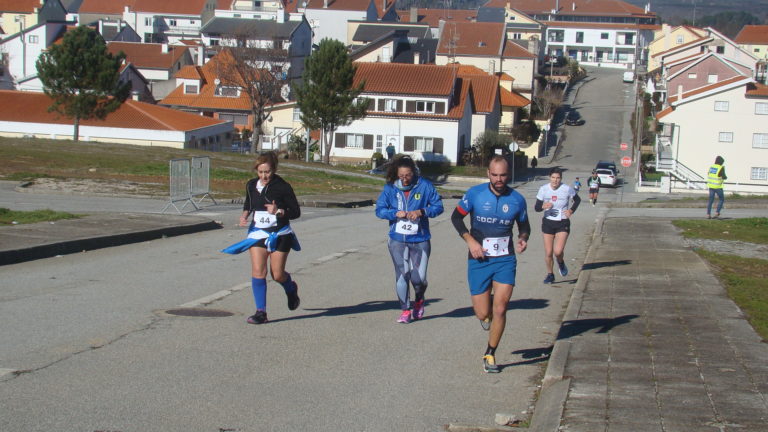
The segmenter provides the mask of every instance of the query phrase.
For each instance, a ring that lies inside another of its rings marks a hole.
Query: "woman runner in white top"
[[[553,168],[550,172],[550,182],[540,187],[536,197],[535,211],[539,212],[544,211],[544,216],[542,222],[542,229],[545,253],[545,266],[547,270],[547,275],[543,282],[547,284],[555,283],[553,268],[554,264],[553,255],[557,262],[560,275],[564,277],[569,273],[564,260],[564,250],[570,230],[570,218],[577,208],[581,200],[574,189],[567,185],[562,183],[562,171],[558,168]]]

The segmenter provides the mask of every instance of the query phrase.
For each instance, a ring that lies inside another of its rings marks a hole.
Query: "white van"
[[[635,76],[633,71],[627,71],[623,73],[623,82],[628,83],[632,83],[634,80]]]

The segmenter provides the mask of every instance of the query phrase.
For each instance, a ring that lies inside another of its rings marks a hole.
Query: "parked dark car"
[[[608,169],[614,172],[615,175],[618,175],[619,171],[615,163],[616,162],[604,160],[599,160],[595,168],[595,170],[600,169]]]
[[[571,126],[580,126],[585,124],[585,120],[582,118],[577,114],[573,112],[567,116],[565,120],[565,124]]]

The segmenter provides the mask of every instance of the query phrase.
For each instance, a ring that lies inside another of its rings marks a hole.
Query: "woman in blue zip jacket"
[[[376,216],[389,221],[389,233],[388,246],[395,269],[396,282],[395,287],[402,311],[396,322],[406,323],[423,318],[425,302],[424,297],[427,286],[427,268],[429,256],[431,251],[429,223],[428,219],[439,215],[444,211],[441,197],[429,180],[419,177],[414,161],[409,156],[400,156],[391,163],[387,171],[386,183],[376,203]],[[415,300],[412,311],[409,292],[409,283],[413,285]]]

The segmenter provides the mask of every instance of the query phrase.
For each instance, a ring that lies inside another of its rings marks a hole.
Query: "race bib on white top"
[[[273,227],[277,225],[277,216],[266,211],[255,211],[253,216],[254,226],[257,228],[261,229]]]
[[[485,256],[504,256],[509,255],[509,243],[510,237],[488,237],[483,239],[483,247]]]
[[[415,221],[411,221],[407,219],[401,219],[397,221],[395,231],[396,233],[406,235],[414,235],[418,233],[419,225],[419,218]]]

